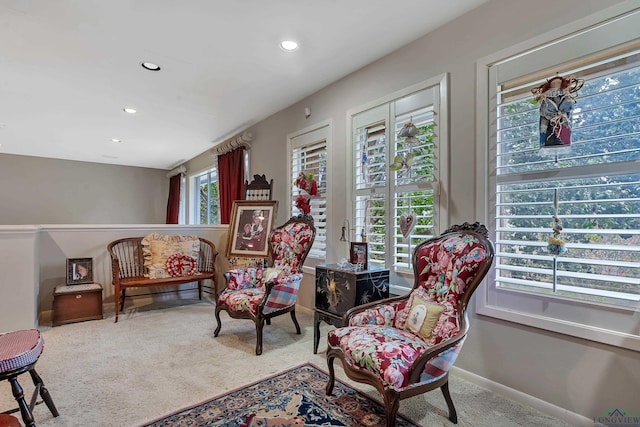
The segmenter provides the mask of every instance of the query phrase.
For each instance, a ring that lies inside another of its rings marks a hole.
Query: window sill
[[[618,347],[640,352],[640,335],[620,332],[547,316],[540,314],[529,313],[496,305],[488,304],[486,296],[486,284],[482,284],[478,291],[476,302],[476,313],[482,315],[537,328]],[[628,311],[630,319],[639,317],[640,310]],[[594,307],[584,307],[585,310],[599,310]],[[631,324],[638,324],[637,320]]]

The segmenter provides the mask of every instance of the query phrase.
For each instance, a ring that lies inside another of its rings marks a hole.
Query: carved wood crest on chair
[[[457,414],[448,389],[449,371],[461,349],[469,327],[466,310],[470,297],[488,272],[494,257],[493,243],[489,240],[487,228],[477,223],[451,227],[440,236],[421,242],[413,252],[414,287],[409,294],[355,307],[344,314],[343,323],[348,326],[329,331],[327,358],[329,377],[326,391],[329,396],[332,392],[335,378],[333,362],[337,358],[341,361],[345,372],[350,379],[372,385],[383,395],[387,426],[395,426],[400,400],[440,388],[448,405],[450,422],[457,423]]]
[[[293,217],[283,225],[272,230],[268,238],[269,268],[250,268],[229,270],[225,275],[227,287],[218,297],[215,313],[217,324],[214,334],[216,338],[221,329],[220,311],[226,311],[230,317],[238,319],[250,319],[255,323],[257,339],[255,352],[257,356],[262,353],[262,336],[264,323],[270,324],[270,318],[289,313],[295,326],[297,335],[301,333],[295,314],[295,307],[298,290],[303,277],[302,267],[314,241],[316,231],[312,221],[308,218]]]

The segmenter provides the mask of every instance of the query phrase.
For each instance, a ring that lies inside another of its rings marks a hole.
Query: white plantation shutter
[[[436,194],[433,187],[437,184],[435,164],[435,145],[434,140],[435,134],[434,105],[430,106],[396,118],[395,127],[395,154],[405,158],[409,155],[413,156],[410,167],[401,169],[395,172],[395,190],[393,195],[394,209],[393,219],[394,231],[392,238],[394,242],[394,253],[392,262],[395,269],[407,271],[412,270],[411,255],[416,245],[434,235],[434,205],[437,201]],[[405,124],[410,121],[421,131],[418,137],[419,142],[414,144],[403,143],[403,138],[397,138],[398,134]],[[400,219],[402,215],[411,215],[415,217],[416,225],[406,240],[400,230]]]
[[[416,245],[435,234],[434,229],[439,210],[438,194],[440,166],[437,162],[441,142],[438,129],[446,136],[446,130],[440,127],[440,95],[445,91],[446,79],[441,79],[435,84],[426,84],[415,90],[391,99],[386,103],[367,109],[352,116],[351,127],[353,150],[352,165],[353,181],[352,228],[349,241],[361,241],[364,235],[369,245],[369,264],[383,266],[391,269],[393,273],[412,273],[411,254]],[[419,129],[418,142],[409,144],[396,136],[409,120]],[[413,214],[417,224],[406,240],[400,232],[400,216]],[[410,286],[413,280],[405,276],[397,282],[401,286]],[[390,167],[396,162],[400,169],[396,171]]]
[[[608,61],[600,60],[590,66],[584,63],[579,70],[567,70],[566,74],[576,75],[585,80],[573,112],[571,151],[556,155],[539,153],[538,106],[532,102],[530,88],[539,84],[539,80],[512,85],[507,82],[497,92],[496,188],[495,225],[497,255],[496,260],[496,286],[507,289],[532,290],[572,298],[635,306],[640,299],[640,168],[640,56],[636,50],[623,55],[616,55]],[[559,200],[558,215],[564,228],[560,237],[566,241],[567,252],[555,258],[547,250],[547,238],[553,233],[554,195],[557,190]]]
[[[297,187],[294,183],[300,172],[307,174],[312,174],[317,183],[318,194],[310,199],[311,215],[313,216],[316,229],[316,238],[308,256],[324,260],[326,256],[327,224],[327,145],[328,129],[324,127],[320,129],[290,138],[290,160],[291,182],[291,216],[301,213],[295,205],[296,198],[301,194],[309,195]]]
[[[477,313],[639,351],[640,339],[636,315],[640,304],[640,134],[640,39],[629,37],[640,29],[640,13],[630,7],[619,7],[570,24],[515,47],[478,60],[478,124],[478,170],[482,171],[478,186],[480,216],[484,215],[496,249],[495,261],[476,305]],[[539,149],[539,106],[532,102],[531,89],[557,74],[585,80],[572,111],[570,151],[542,154]],[[566,252],[554,257],[547,248],[549,236],[553,236],[554,194],[558,196],[558,215],[563,228],[559,237],[566,242]]]

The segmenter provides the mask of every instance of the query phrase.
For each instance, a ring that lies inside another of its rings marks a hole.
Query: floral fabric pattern
[[[363,311],[350,318],[349,326],[363,326],[368,325],[391,326],[395,323],[395,317],[398,310],[399,303],[393,303],[391,304],[381,304],[369,309]],[[404,303],[403,301],[402,308],[404,308]]]
[[[227,278],[227,289],[230,290],[251,288],[260,287],[262,286],[262,282],[263,268],[250,268],[252,267],[244,269],[237,269],[231,270],[225,273],[225,277]]]
[[[292,222],[283,227],[273,231],[268,242],[274,259],[274,267],[279,268],[283,268],[287,274],[292,273],[297,273],[302,267],[301,263],[303,254],[306,254],[313,242],[314,232],[308,224],[304,222]]]
[[[483,242],[472,233],[457,233],[431,242],[419,248],[417,254],[417,285],[407,300],[391,304],[381,304],[354,315],[350,320],[349,326],[330,331],[328,335],[328,346],[341,349],[349,365],[373,373],[384,386],[399,391],[440,379],[447,373],[455,361],[462,347],[464,339],[451,348],[430,359],[421,375],[419,383],[409,385],[408,372],[417,358],[430,348],[455,336],[460,331],[459,318],[463,296],[488,254]],[[414,297],[443,307],[429,339],[425,340],[421,337],[404,328]]]
[[[273,267],[284,271],[270,281],[275,284],[271,290],[264,307],[264,313],[270,313],[295,304],[298,290],[303,274],[300,270],[303,255],[307,253],[313,242],[314,232],[309,223],[293,221],[275,230],[271,233],[269,241],[270,249],[273,259]],[[218,297],[218,304],[226,306],[230,311],[247,311],[255,313],[266,292],[265,268],[257,267],[249,267],[226,272],[227,284],[225,291]]]
[[[232,290],[226,289],[219,295],[217,303],[219,305],[226,305],[230,310],[240,312],[245,311],[250,312],[255,314],[257,311],[257,307],[264,297],[265,292],[263,288],[260,287],[256,288],[252,288],[236,289]]]
[[[432,346],[457,334],[459,330],[458,318],[456,309],[448,299],[443,302],[439,302],[433,299],[431,295],[425,288],[418,287],[412,293],[403,310],[398,313],[397,318],[396,325],[403,325],[395,327],[404,328],[408,314],[414,298],[417,297],[430,302],[443,306],[443,310],[436,323],[433,330],[428,344]]]
[[[418,281],[419,285],[427,294],[422,294],[433,302],[443,305],[445,309],[433,332],[430,344],[436,344],[455,335],[459,330],[457,322],[458,314],[457,310],[467,286],[474,276],[487,255],[483,244],[473,234],[457,234],[442,240],[438,240],[429,245],[423,246],[417,255],[419,276]],[[404,323],[400,318],[397,323],[399,327],[403,327]]]
[[[429,346],[421,337],[403,329],[380,326],[365,326],[361,327],[344,327],[329,331],[328,340],[330,346],[341,348],[350,364],[376,374],[384,384],[396,390],[400,391],[408,386],[408,371],[414,362]]]

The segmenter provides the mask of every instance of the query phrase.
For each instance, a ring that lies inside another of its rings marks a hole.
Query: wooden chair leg
[[[34,419],[30,410],[24,398],[23,388],[19,384],[16,377],[10,377],[8,379],[11,384],[12,392],[14,397],[18,404],[21,414],[24,423],[26,427],[35,427],[36,425]]]
[[[449,419],[452,423],[457,424],[458,420],[457,419],[457,413],[455,407],[451,398],[448,386],[448,380],[440,387],[443,394],[449,410]]]
[[[396,427],[397,414],[398,412],[400,399],[398,393],[394,391],[389,389],[385,389],[384,398],[385,407],[386,425],[388,427]]]
[[[121,300],[120,311],[122,311],[124,310],[124,306],[126,295],[126,288],[123,288],[121,291]]]
[[[296,329],[296,334],[300,335],[301,334],[301,330],[298,322],[296,318],[295,309],[290,312],[290,314]]]
[[[220,314],[221,308],[217,306],[216,305],[215,313],[215,317],[217,322],[217,326],[214,332],[214,337],[217,337],[221,329],[221,322],[219,312]]]
[[[328,396],[332,395],[333,390],[335,381],[334,360],[334,356],[327,356],[327,362],[328,366],[329,374],[328,382],[325,389],[326,393]]]
[[[114,283],[114,292],[115,312],[115,319],[114,323],[118,322],[119,311],[119,307],[120,289],[119,285]]]
[[[51,397],[43,381],[34,368],[32,368],[29,372],[32,378],[34,385],[39,386],[39,394],[54,417],[58,417],[59,414]]]
[[[262,332],[264,323],[264,319],[263,318],[260,318],[256,319],[256,333],[257,337],[256,350],[256,355],[261,355],[262,353],[263,340],[262,339]]]

